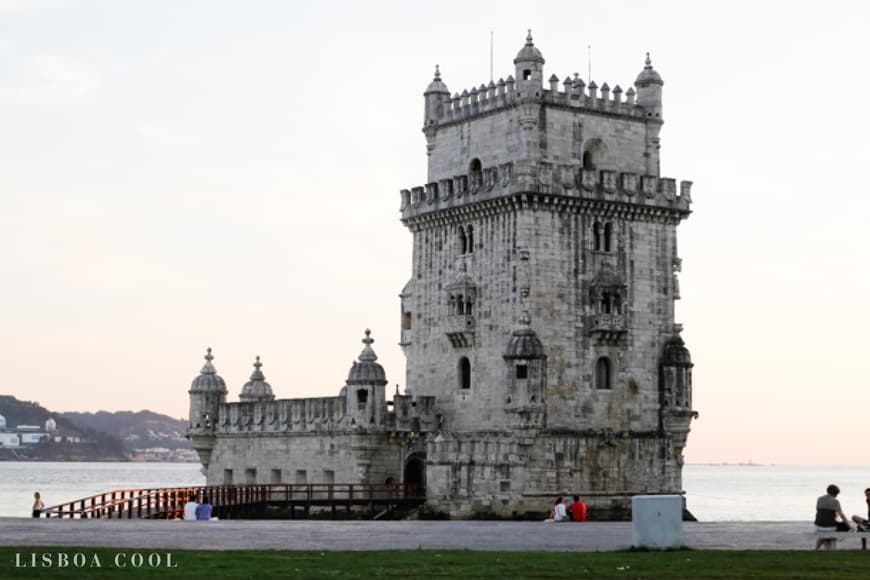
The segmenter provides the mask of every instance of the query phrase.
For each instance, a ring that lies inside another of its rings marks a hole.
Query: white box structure
[[[648,548],[657,549],[680,548],[684,546],[684,538],[682,522],[683,498],[679,495],[639,495],[632,497],[632,545],[636,548]]]

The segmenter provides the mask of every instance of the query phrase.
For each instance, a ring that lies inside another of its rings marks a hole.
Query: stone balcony
[[[446,323],[446,333],[453,346],[457,348],[471,346],[475,329],[475,320],[473,316],[469,315],[448,315]]]
[[[610,344],[614,344],[620,341],[628,332],[625,315],[613,313],[598,313],[590,316],[588,326],[590,333],[597,338],[599,342]]]

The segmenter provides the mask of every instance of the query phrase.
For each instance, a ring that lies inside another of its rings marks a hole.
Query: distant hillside
[[[125,461],[128,457],[128,452],[123,442],[118,438],[106,433],[85,426],[77,425],[66,419],[60,414],[51,412],[35,402],[21,401],[12,396],[0,395],[0,414],[6,418],[7,430],[14,431],[18,425],[33,425],[43,429],[49,417],[56,421],[56,429],[49,440],[37,444],[20,446],[13,451],[9,449],[0,449],[0,460],[17,459],[28,459],[50,461]]]
[[[122,439],[128,449],[137,449],[159,447],[170,449],[192,449],[191,443],[184,437],[187,427],[187,421],[145,410],[136,412],[128,411],[111,412],[101,411],[94,413],[66,412],[59,415],[79,427],[95,429]]]

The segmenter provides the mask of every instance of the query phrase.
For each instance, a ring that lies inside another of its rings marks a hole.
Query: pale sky
[[[695,181],[693,214],[678,230],[683,269],[677,315],[694,360],[694,404],[699,413],[686,449],[687,462],[866,464],[864,436],[868,425],[870,321],[866,220],[870,207],[865,169],[870,155],[870,57],[865,39],[870,10],[861,2],[386,2],[0,0],[0,267],[0,393],[37,401],[53,410],[150,410],[186,417],[187,391],[208,345],[235,401],[257,355],[278,398],[336,395],[360,349],[364,329],[370,328],[391,385],[404,383],[404,358],[399,347],[399,292],[410,276],[411,236],[399,221],[399,190],[426,182],[422,94],[437,64],[451,93],[489,82],[489,42],[494,32],[494,79],[514,73],[512,61],[530,27],[546,60],[545,76],[587,75],[590,44],[593,80],[628,88],[642,67],[647,50],[665,82],[662,175]]]

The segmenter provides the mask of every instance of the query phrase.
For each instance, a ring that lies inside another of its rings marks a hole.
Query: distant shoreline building
[[[627,517],[632,494],[682,492],[682,453],[695,411],[691,403],[691,359],[674,321],[674,301],[679,298],[676,227],[690,214],[691,183],[659,176],[663,81],[649,60],[629,90],[574,78],[544,80],[544,58],[529,36],[514,61],[516,75],[451,96],[438,70],[424,93],[424,131],[429,164],[427,184],[401,191],[401,220],[413,236],[412,277],[401,293],[401,345],[407,359],[406,391],[386,400],[386,378],[366,330],[363,349],[338,397],[276,400],[258,361],[236,404],[226,402],[227,388],[214,369],[210,348],[203,369],[190,386],[190,436],[209,483],[412,483],[424,486],[429,508],[458,517],[485,513],[508,517],[544,514],[556,495],[580,493],[597,517]]]

